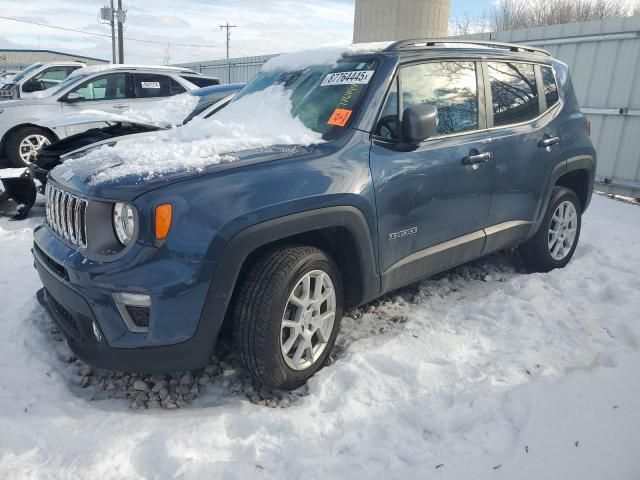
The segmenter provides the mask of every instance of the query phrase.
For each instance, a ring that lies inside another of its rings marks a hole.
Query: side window
[[[170,83],[171,95],[181,94],[186,92],[186,89],[174,79],[170,77]]]
[[[402,95],[401,102],[401,110],[420,104],[429,104],[435,106],[438,110],[438,122],[437,133],[441,135],[478,129],[478,106],[476,68],[474,62],[464,61],[449,61],[447,62],[435,62],[408,66],[401,69],[400,78]],[[380,136],[399,139],[401,131],[401,121],[397,121],[397,106],[393,103],[398,101],[397,95],[392,94],[388,99],[379,122],[378,129]]]
[[[115,100],[127,98],[126,89],[126,73],[113,73],[93,79],[83,84],[73,91],[80,94],[88,101]]]
[[[33,77],[32,82],[39,82],[43,90],[57,85],[68,77],[71,72],[77,68],[72,66],[58,66],[56,67],[52,67],[39,73]]]
[[[493,104],[494,126],[499,126],[518,123],[530,120],[540,115],[534,66],[530,64],[516,63],[488,62],[488,70]]]
[[[542,78],[543,80],[544,93],[546,98],[546,102],[547,108],[550,108],[557,103],[559,99],[558,90],[555,78],[553,71],[551,67],[541,67]]]
[[[168,97],[172,95],[170,83],[170,77],[164,75],[154,74],[133,74],[136,98]]]

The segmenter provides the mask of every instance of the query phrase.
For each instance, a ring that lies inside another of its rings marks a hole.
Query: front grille
[[[47,184],[45,191],[46,201],[46,212],[47,222],[52,231],[71,243],[82,248],[87,248],[86,223],[86,213],[88,201],[50,184]]]

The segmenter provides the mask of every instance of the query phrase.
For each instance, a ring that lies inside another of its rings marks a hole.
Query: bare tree
[[[462,14],[452,19],[449,26],[450,34],[454,36],[459,35],[468,35],[476,33],[482,33],[487,31],[486,14],[472,15],[467,12],[463,12]]]
[[[633,6],[619,0],[500,0],[491,9],[487,15],[488,30],[497,31],[524,28],[566,23],[581,22],[634,15],[640,14],[640,1]]]

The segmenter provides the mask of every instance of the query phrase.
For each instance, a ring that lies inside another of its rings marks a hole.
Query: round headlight
[[[114,205],[113,214],[113,223],[115,232],[118,239],[122,245],[127,246],[133,242],[136,224],[136,217],[133,205],[118,202]]]

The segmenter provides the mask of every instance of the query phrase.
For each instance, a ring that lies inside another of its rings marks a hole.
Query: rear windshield
[[[292,116],[301,120],[306,127],[323,135],[323,139],[330,140],[339,137],[348,127],[362,100],[377,66],[377,61],[370,57],[349,57],[340,61],[335,65],[313,66],[302,70],[288,71],[278,70],[262,72],[236,96],[235,101],[247,95],[264,90],[270,86],[281,85],[290,95]]]

